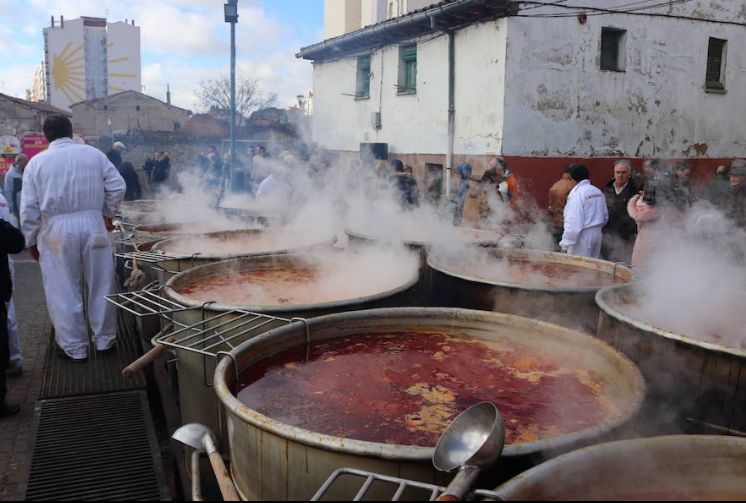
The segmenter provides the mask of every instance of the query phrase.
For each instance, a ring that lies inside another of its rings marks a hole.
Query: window
[[[136,105],[136,111],[138,111],[139,113],[140,109],[140,105]]]
[[[625,71],[626,42],[626,30],[622,30],[614,28],[603,27],[601,37],[601,52],[600,69],[610,71]]]
[[[355,94],[356,98],[370,98],[370,79],[371,55],[365,55],[357,57],[357,75],[356,92]]]
[[[705,88],[708,90],[725,90],[725,62],[727,41],[722,39],[713,38],[709,38],[709,43],[707,60]]]
[[[417,48],[416,44],[412,44],[399,47],[399,68],[398,93],[403,94],[411,94],[416,92],[417,68]]]

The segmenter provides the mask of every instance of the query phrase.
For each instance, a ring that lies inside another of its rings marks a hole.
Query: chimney
[[[167,88],[166,101],[168,105],[171,105],[171,99],[170,86],[171,85],[167,84]]]
[[[54,16],[51,16],[51,27],[54,28],[55,26],[55,20]]]
[[[60,19],[60,27],[63,28],[64,28],[64,16],[61,16]]]
[[[135,21],[133,20],[131,20],[131,25],[134,26],[135,26]]]

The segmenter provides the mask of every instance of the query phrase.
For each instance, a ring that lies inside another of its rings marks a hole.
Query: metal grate
[[[35,423],[35,442],[25,500],[93,501],[98,500],[132,501],[170,500],[153,425],[145,392],[139,391],[56,400],[44,400],[37,403]]]
[[[169,235],[150,233],[146,233],[138,232],[137,234],[131,232],[121,233],[112,239],[115,244],[135,247],[134,246],[151,243],[164,240],[169,238]]]
[[[245,311],[227,311],[205,318],[196,323],[179,328],[156,339],[158,343],[171,347],[216,358],[220,355],[225,353],[225,347],[233,349],[245,341],[255,336],[273,329],[293,323],[305,323],[307,334],[309,336],[307,320],[298,318],[288,319]]]
[[[320,501],[326,496],[343,477],[348,478],[343,482],[346,488],[351,486],[350,478],[359,480],[361,484],[355,495],[350,494],[346,496],[352,501],[363,501],[374,486],[378,494],[388,489],[387,493],[392,495],[389,501],[399,501],[403,498],[408,500],[415,497],[419,500],[425,500],[434,501],[446,491],[445,487],[412,480],[388,476],[366,471],[349,468],[342,468],[335,471],[322,486],[310,501]],[[485,490],[475,490],[464,501],[475,499],[482,501],[503,501],[497,492]]]
[[[137,260],[135,261],[151,264],[158,264],[162,262],[179,258],[162,252],[144,251],[133,251],[129,252],[117,253],[115,257],[126,260]],[[146,243],[152,241],[144,241]],[[197,259],[197,256],[193,257]]]
[[[97,353],[91,344],[89,351],[89,360],[84,363],[75,363],[60,355],[55,340],[54,330],[51,334],[46,356],[40,399],[57,398],[61,397],[142,389],[147,386],[143,375],[138,375],[131,379],[122,378],[121,370],[141,355],[139,337],[136,331],[133,318],[125,312],[118,312],[117,347],[108,353]]]
[[[311,342],[307,319],[299,318],[290,319],[242,310],[235,310],[216,313],[208,310],[212,302],[207,302],[199,307],[185,307],[163,296],[158,282],[154,282],[143,290],[116,294],[107,296],[108,301],[139,318],[158,316],[175,326],[175,330],[164,334],[156,339],[154,343],[214,358],[226,354],[226,348],[233,349],[250,338],[273,329],[293,323],[303,323],[306,327],[307,344]],[[201,311],[201,318],[198,322],[188,325],[174,321],[173,313],[187,311]]]
[[[159,294],[161,289],[160,283],[156,281],[146,286],[143,290],[119,293],[107,296],[107,301],[139,318],[151,316],[163,316],[177,312],[193,310],[194,308],[185,307]]]

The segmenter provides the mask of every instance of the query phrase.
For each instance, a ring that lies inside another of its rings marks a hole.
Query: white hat
[[[126,148],[124,144],[122,142],[118,141],[113,144],[113,148],[117,149],[126,150]]]

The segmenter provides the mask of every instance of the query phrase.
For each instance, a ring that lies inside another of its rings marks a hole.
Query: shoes
[[[96,349],[97,353],[104,354],[112,352],[117,349],[117,342],[118,341],[114,340],[106,347],[100,349],[97,347]]]
[[[20,411],[20,405],[10,405],[2,404],[0,407],[0,418],[4,418],[11,417],[17,415]]]
[[[11,377],[18,377],[22,375],[23,373],[23,368],[21,364],[16,363],[14,364],[10,364],[6,370],[6,376]]]
[[[83,358],[74,358],[67,354],[61,347],[57,346],[56,347],[56,353],[58,357],[69,360],[75,363],[84,363],[88,361],[88,357],[86,356]]]

